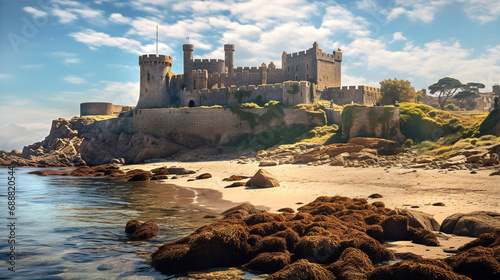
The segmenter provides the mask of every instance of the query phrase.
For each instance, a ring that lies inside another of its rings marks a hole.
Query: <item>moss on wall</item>
[[[236,98],[238,101],[238,103],[241,103],[244,97],[245,98],[251,96],[252,92],[251,91],[243,90],[238,90],[234,92],[235,99]]]
[[[366,107],[365,105],[355,104],[345,105],[342,113],[341,118],[342,126],[342,130],[345,131],[346,138],[349,138],[350,136],[349,134],[352,127],[356,118],[356,115],[359,110],[358,108],[361,107]]]

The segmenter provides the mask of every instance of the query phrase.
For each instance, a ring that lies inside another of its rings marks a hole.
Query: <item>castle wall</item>
[[[225,65],[225,61],[221,59],[195,59],[190,63],[190,67],[189,65],[191,71],[193,70],[204,69],[208,71],[208,73],[227,73],[227,68]]]
[[[371,105],[379,99],[380,95],[380,89],[378,88],[360,85],[361,86],[353,86],[333,87],[327,88],[323,90],[321,95],[321,99],[328,100],[333,100],[334,104],[343,105],[354,103],[361,104],[367,104]]]
[[[88,102],[80,104],[80,116],[104,115],[117,116],[123,111],[128,111],[133,107],[129,106],[119,105],[115,105],[111,103],[103,102]]]
[[[330,108],[325,108],[324,110],[326,115],[327,121],[327,125],[328,125],[337,124],[335,125],[341,126],[341,115],[342,111],[341,110],[337,110]]]
[[[140,132],[147,133],[158,137],[171,138],[172,135],[181,134],[202,138],[213,143],[224,144],[233,141],[239,136],[247,134],[258,133],[267,126],[256,127],[252,129],[248,123],[239,119],[237,115],[233,114],[229,109],[217,108],[169,108],[167,109],[142,109],[134,112],[133,120],[134,132]],[[284,109],[284,124],[289,125],[297,124],[312,125],[319,125],[319,120],[308,115],[305,110],[295,109]],[[246,111],[261,115],[265,113],[268,109],[247,109]],[[271,124],[277,125],[280,121],[276,120],[276,122]]]
[[[400,130],[399,111],[399,107],[385,106],[380,106],[376,107],[372,106],[351,106],[353,116],[347,117],[348,118],[353,118],[347,121],[343,115],[342,120],[342,138],[365,137],[374,137],[397,140],[403,139]],[[345,126],[351,121],[349,128]]]
[[[232,85],[229,89],[225,88],[218,88],[189,91],[183,91],[181,94],[181,106],[188,107],[193,104],[194,107],[201,106],[212,106],[216,105],[227,106],[232,106],[241,103],[247,103],[254,102],[258,98],[262,100],[262,102],[266,103],[272,100],[276,101],[283,102],[285,106],[293,106],[299,104],[307,104],[312,103],[311,89],[311,83],[303,81],[301,82],[286,82],[282,84],[270,84],[254,86],[253,85],[236,87]],[[250,96],[245,96],[240,100],[234,95],[238,91],[250,91]],[[294,92],[294,84],[297,84],[297,92]]]

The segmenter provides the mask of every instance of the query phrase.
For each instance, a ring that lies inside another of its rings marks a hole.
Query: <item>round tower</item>
[[[234,59],[235,45],[233,44],[226,44],[224,45],[225,59],[225,65],[228,69],[228,73],[233,73],[234,65]]]
[[[192,90],[193,83],[192,70],[193,55],[194,47],[192,44],[184,44],[183,47],[183,51],[184,59],[183,63],[184,71],[184,83],[187,90]]]
[[[168,107],[170,104],[170,99],[167,92],[167,85],[166,76],[171,71],[172,61],[172,57],[164,55],[148,54],[150,55],[143,55],[139,56],[140,74],[140,95],[138,103],[136,107],[137,109],[150,108],[159,108]]]

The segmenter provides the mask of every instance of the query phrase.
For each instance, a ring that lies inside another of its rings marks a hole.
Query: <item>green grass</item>
[[[430,155],[438,156],[443,157],[447,157],[456,152],[463,149],[467,150],[479,147],[500,144],[500,137],[492,135],[485,135],[478,138],[474,137],[462,139],[451,145],[440,145],[438,140],[438,143],[429,142],[434,144],[434,148],[425,150],[420,149],[419,153],[426,153]]]

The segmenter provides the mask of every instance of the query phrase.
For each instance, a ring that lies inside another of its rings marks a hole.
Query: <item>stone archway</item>
[[[195,107],[195,102],[192,100],[190,100],[188,104],[188,107]]]

